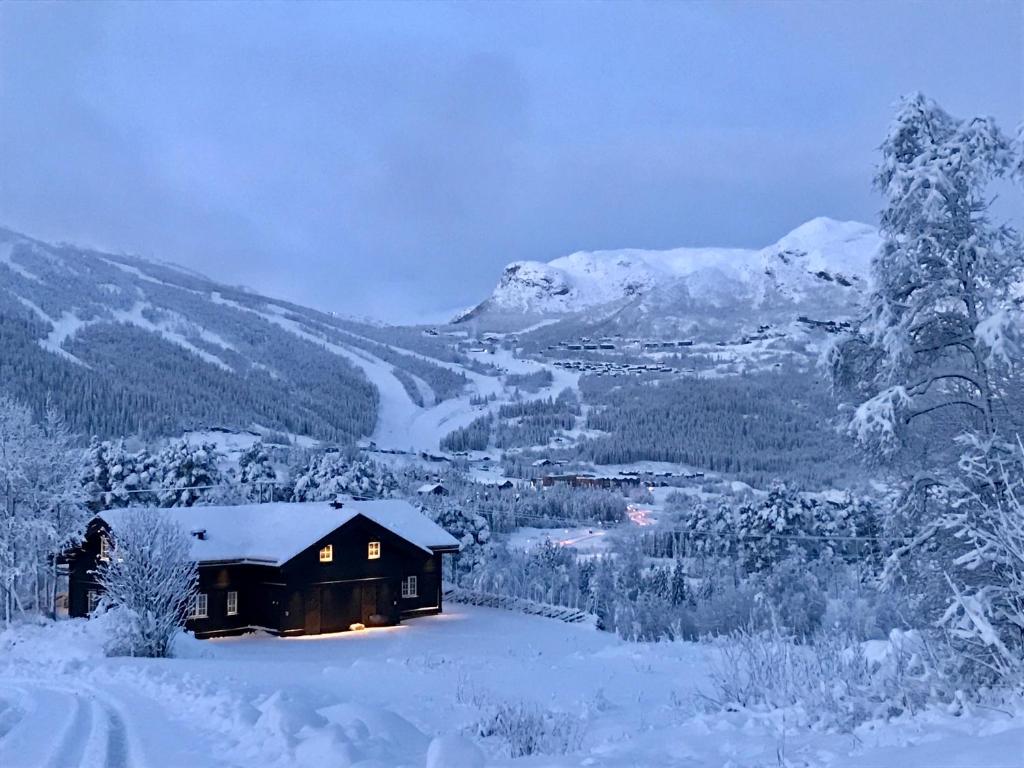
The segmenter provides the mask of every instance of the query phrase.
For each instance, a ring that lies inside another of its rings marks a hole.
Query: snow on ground
[[[260,636],[182,643],[183,658],[160,660],[102,658],[97,637],[100,622],[69,621],[0,632],[0,764],[6,768],[26,766],[317,766],[377,768],[474,765],[472,754],[482,753],[488,766],[606,766],[703,766],[820,766],[824,768],[1020,768],[1024,763],[1024,705],[1015,711],[976,710],[963,717],[931,711],[905,722],[865,726],[848,735],[806,732],[774,717],[744,713],[696,714],[689,704],[698,690],[707,690],[708,647],[689,643],[634,645],[588,627],[492,609],[450,605],[444,615],[411,621],[399,627],[306,638],[283,639]],[[524,707],[562,719],[578,737],[571,752],[511,759],[505,740],[482,736],[475,726],[502,705]],[[455,752],[470,753],[463,763],[455,760]]]
[[[529,550],[546,541],[559,546],[570,547],[583,554],[593,554],[602,553],[607,550],[609,529],[587,526],[582,527],[556,528],[520,527],[507,536],[506,543],[514,549]]]

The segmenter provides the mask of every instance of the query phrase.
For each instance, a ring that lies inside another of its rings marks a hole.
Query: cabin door
[[[361,620],[364,624],[369,625],[369,617],[374,614],[379,613],[378,606],[378,584],[374,582],[364,583],[361,587],[362,596],[361,615]]]
[[[320,634],[322,630],[321,627],[321,596],[319,587],[314,586],[307,589],[305,599],[305,615],[304,630],[306,634]]]
[[[360,598],[359,589],[349,584],[331,584],[322,587],[321,596],[321,631],[325,633],[341,631],[347,629],[352,624],[361,620],[359,615],[360,609]]]

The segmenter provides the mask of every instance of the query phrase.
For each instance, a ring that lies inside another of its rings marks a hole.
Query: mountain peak
[[[821,282],[830,290],[863,287],[868,277],[871,259],[881,243],[875,228],[864,223],[817,217],[797,227],[774,244],[762,249],[710,248],[679,248],[666,250],[624,249],[575,252],[548,262],[520,261],[507,265],[491,297],[465,316],[478,316],[490,310],[531,315],[568,314],[593,307],[636,300],[663,290],[685,295],[698,304],[706,287],[732,284],[740,295],[765,296],[766,291],[801,298]],[[761,285],[768,279],[773,286]]]

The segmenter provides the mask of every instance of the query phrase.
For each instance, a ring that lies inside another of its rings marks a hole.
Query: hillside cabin
[[[417,494],[421,496],[426,496],[430,495],[435,496],[445,496],[449,495],[449,491],[440,483],[429,483],[420,486],[417,490]]]
[[[338,632],[362,626],[394,625],[408,618],[442,612],[442,554],[458,552],[458,541],[404,500],[356,501],[343,497],[329,503],[271,503],[223,507],[215,506],[166,509],[192,537],[191,554],[198,565],[199,584],[197,598],[191,603],[186,627],[202,638],[261,630],[284,636]],[[66,554],[69,577],[68,613],[74,617],[88,617],[101,598],[101,588],[95,576],[97,564],[111,552],[110,542],[127,515],[124,509],[102,511],[89,523],[84,541]]]

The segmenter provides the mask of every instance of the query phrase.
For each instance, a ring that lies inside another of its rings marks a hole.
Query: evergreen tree
[[[262,501],[269,501],[275,498],[277,474],[267,449],[263,442],[258,440],[242,452],[239,458],[238,467],[238,476],[244,493],[249,500]]]
[[[171,442],[160,454],[157,461],[161,488],[157,492],[158,504],[163,507],[186,507],[195,505],[205,498],[216,498],[214,492],[224,482],[219,465],[221,455],[213,444],[207,443],[195,445],[182,439]]]

